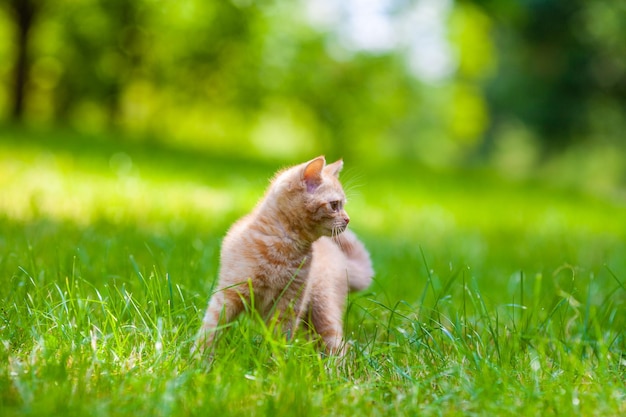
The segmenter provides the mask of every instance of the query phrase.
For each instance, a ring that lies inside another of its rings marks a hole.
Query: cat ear
[[[320,156],[307,163],[305,167],[302,176],[302,180],[306,183],[307,191],[311,193],[321,185],[322,179],[322,172],[324,168],[325,164],[325,160],[324,156]]]
[[[324,168],[324,172],[325,171],[336,177],[338,177],[339,174],[343,167],[343,160],[341,159],[329,165],[328,165]]]

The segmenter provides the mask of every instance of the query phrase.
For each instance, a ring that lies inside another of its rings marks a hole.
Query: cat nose
[[[346,215],[344,218],[344,220],[346,224],[346,225],[350,222],[350,218]]]

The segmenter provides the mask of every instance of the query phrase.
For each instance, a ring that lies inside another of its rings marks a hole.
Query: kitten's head
[[[346,200],[345,194],[338,177],[343,165],[342,159],[326,166],[325,157],[321,156],[303,164],[296,166],[285,171],[276,178],[277,197],[280,210],[289,215],[290,219],[300,228],[317,238],[321,236],[334,236],[340,234],[346,229],[350,219],[344,208]]]

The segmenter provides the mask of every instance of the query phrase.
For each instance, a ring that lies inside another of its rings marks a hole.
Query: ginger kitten
[[[373,273],[370,257],[364,246],[351,231],[346,230],[349,218],[344,208],[346,197],[337,176],[344,165],[342,160],[327,165],[324,156],[312,160],[277,173],[265,195],[252,212],[235,223],[224,237],[221,250],[218,289],[211,297],[196,342],[195,350],[202,352],[209,350],[215,340],[217,327],[233,321],[247,306],[253,305],[267,321],[276,315],[284,332],[290,335],[303,320],[320,335],[328,353],[343,354],[343,316],[345,300],[348,292],[362,290],[369,286]]]

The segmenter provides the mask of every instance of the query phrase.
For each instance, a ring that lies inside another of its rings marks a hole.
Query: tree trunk
[[[26,86],[28,79],[28,70],[30,65],[28,48],[30,34],[33,22],[37,12],[37,7],[36,0],[10,0],[9,3],[17,28],[16,41],[17,48],[14,71],[12,118],[17,121],[23,119],[24,110]]]

